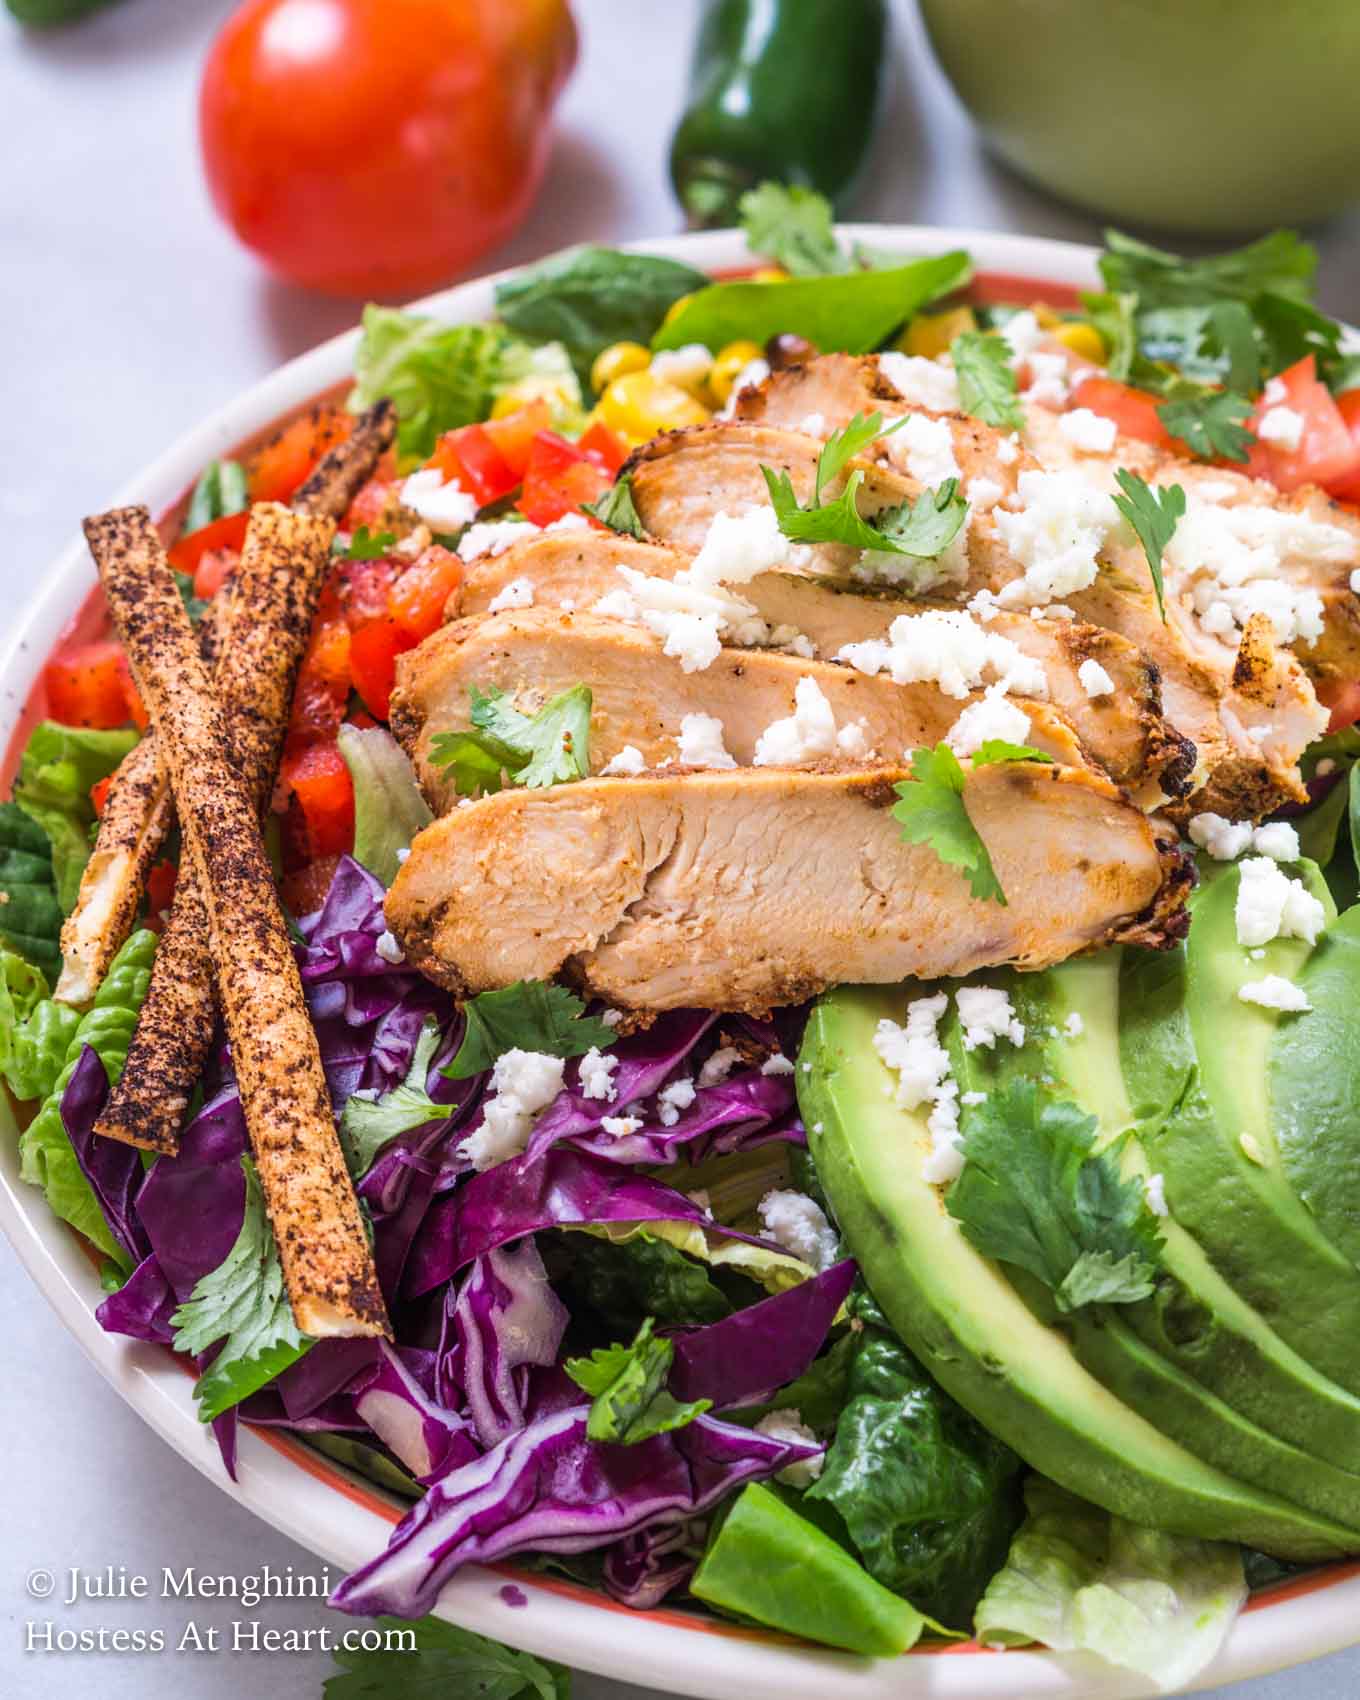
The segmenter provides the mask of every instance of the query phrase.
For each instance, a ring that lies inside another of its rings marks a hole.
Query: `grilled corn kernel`
[[[713,356],[704,344],[692,343],[677,349],[660,351],[651,357],[650,372],[659,381],[679,386],[700,402],[707,406],[710,400],[708,383],[713,364]]]
[[[918,315],[909,325],[896,346],[908,355],[933,359],[947,352],[957,336],[977,329],[977,321],[971,308],[964,306],[936,313]]]
[[[635,444],[662,432],[705,423],[711,412],[679,385],[657,378],[649,371],[636,371],[615,379],[604,392],[595,411],[608,427]]]
[[[500,419],[515,413],[534,401],[541,399],[547,402],[555,415],[567,414],[579,406],[578,397],[559,379],[548,376],[528,376],[507,387],[496,399],[491,410],[491,418]]]
[[[725,406],[730,397],[736,378],[750,362],[762,357],[762,350],[755,342],[741,339],[724,346],[715,357],[708,381],[715,402],[720,406]]]
[[[601,394],[615,380],[629,373],[646,369],[651,359],[650,351],[643,345],[637,342],[621,341],[606,347],[596,358],[591,368],[590,379],[592,388],[596,394]]]
[[[1104,338],[1094,325],[1081,321],[1068,321],[1057,327],[1053,333],[1058,341],[1079,357],[1104,365],[1108,357],[1108,351]]]
[[[786,281],[790,275],[784,268],[777,266],[761,267],[752,273],[750,282],[766,283]]]

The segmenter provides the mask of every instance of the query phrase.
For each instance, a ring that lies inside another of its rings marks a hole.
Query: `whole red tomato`
[[[577,35],[567,0],[248,0],[230,18],[210,51],[200,95],[200,130],[206,173],[215,204],[243,242],[282,275],[307,286],[345,295],[404,295],[445,281],[506,238],[526,213],[546,168],[552,108],[576,60]]]

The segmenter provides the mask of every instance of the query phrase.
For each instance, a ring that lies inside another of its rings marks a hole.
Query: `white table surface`
[[[356,309],[273,283],[213,218],[200,178],[193,120],[198,68],[227,0],[131,0],[57,36],[25,36],[0,14],[0,599],[19,604],[83,513],[103,506],[123,482],[193,422],[271,368],[352,322]],[[0,1247],[0,1326],[5,1447],[0,1547],[0,1696],[116,1700],[237,1700],[245,1685],[278,1700],[317,1695],[329,1661],[322,1655],[24,1653],[25,1575],[35,1566],[156,1573],[165,1565],[244,1575],[264,1564],[314,1570],[310,1556],[251,1517],[157,1441],[83,1359],[4,1247]],[[560,133],[548,181],[531,218],[491,263],[512,264],[577,239],[625,240],[679,227],[663,169],[669,126],[680,106],[695,6],[685,0],[575,0],[583,37],[582,62],[560,108]],[[990,164],[929,58],[910,4],[900,3],[890,106],[857,213],[864,218],[973,225],[1092,240],[1097,222],[1057,204]],[[173,1644],[191,1614],[203,1629],[240,1615],[230,1606],[147,1600],[53,1611],[63,1625],[162,1629]],[[1340,1700],[1360,1692],[1360,1649],[1233,1690],[1239,1700]],[[1355,318],[1360,277],[1360,216],[1321,231],[1323,303]],[[319,1624],[322,1610],[274,1602],[260,1616],[282,1629]],[[581,1700],[641,1700],[641,1691],[587,1676],[576,1685]]]

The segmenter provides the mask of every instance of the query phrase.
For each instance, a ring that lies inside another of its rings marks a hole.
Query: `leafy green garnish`
[[[1002,739],[989,739],[983,741],[969,759],[974,768],[1001,763],[1020,762],[1052,764],[1053,758],[1048,754],[1031,746],[1018,744]]]
[[[633,501],[630,476],[624,474],[594,502],[581,504],[581,511],[596,518],[615,532],[645,541],[646,533]]]
[[[694,1326],[718,1321],[732,1313],[733,1303],[701,1262],[642,1228],[625,1239],[617,1240],[572,1232],[562,1277],[583,1307],[613,1329],[633,1331],[646,1316],[652,1316],[660,1326]],[[757,1288],[742,1295],[749,1300],[761,1296]]]
[[[353,784],[355,819],[353,856],[385,885],[392,885],[402,861],[399,852],[409,847],[415,835],[432,822],[433,816],[420,791],[408,757],[384,727],[361,728],[346,724],[339,728],[337,743]]]
[[[43,827],[15,803],[0,803],[0,934],[25,958],[39,967],[48,976],[55,977],[61,967],[60,934],[64,915],[56,893],[51,844]]]
[[[12,1083],[16,1070],[16,1042],[35,1010],[49,998],[49,985],[44,973],[30,961],[11,950],[0,947],[0,1076]],[[16,1090],[16,1096],[27,1097],[38,1096],[37,1091],[20,1094]]]
[[[928,845],[943,863],[959,868],[966,876],[973,897],[1006,905],[1007,901],[984,842],[969,818],[963,798],[964,774],[956,755],[943,741],[934,747],[914,750],[911,760],[914,779],[893,786],[900,800],[891,810],[906,842]]]
[[[1112,229],[1106,231],[1106,248],[1098,264],[1108,291],[1136,294],[1143,310],[1164,306],[1198,305],[1226,298],[1250,302],[1265,292],[1303,302],[1311,301],[1317,265],[1317,252],[1294,232],[1280,229],[1240,249],[1192,260],[1158,249]]]
[[[535,342],[560,342],[567,350],[582,380],[587,381],[594,358],[605,348],[618,341],[649,342],[672,305],[683,296],[705,287],[707,278],[692,267],[670,259],[587,245],[558,254],[498,285],[495,298],[498,317],[518,335]]]
[[[588,686],[579,684],[553,698],[533,716],[525,716],[513,707],[505,693],[496,688],[485,695],[470,685],[472,731],[438,734],[432,741],[430,762],[450,771],[460,796],[501,790],[503,773],[508,773],[513,783],[536,789],[583,778],[589,775],[589,735],[592,695]]]
[[[712,1400],[678,1401],[665,1389],[675,1351],[670,1339],[654,1337],[652,1317],[644,1320],[630,1345],[616,1344],[595,1350],[589,1358],[567,1359],[564,1372],[593,1399],[586,1433],[594,1441],[629,1445],[683,1427],[712,1406]]]
[[[1245,396],[1228,391],[1210,391],[1175,395],[1156,410],[1158,417],[1169,433],[1187,444],[1196,455],[1206,459],[1221,458],[1243,463],[1249,459],[1250,448],[1256,439],[1243,425],[1253,409]]]
[[[742,195],[740,203],[741,224],[750,250],[780,265],[794,276],[840,274],[851,270],[851,262],[835,238],[831,205],[823,196],[808,188],[768,181]]]
[[[1014,1080],[990,1091],[983,1104],[966,1111],[963,1143],[964,1169],[947,1194],[947,1206],[969,1240],[984,1256],[1028,1270],[1051,1291],[1060,1310],[1071,1311],[1096,1303],[1129,1303],[1150,1296],[1162,1253],[1162,1235],[1139,1180],[1121,1177],[1116,1151],[1096,1151],[1098,1121],[1074,1104],[1052,1099],[1033,1079]]]
[[[467,1078],[491,1068],[503,1053],[516,1048],[568,1058],[611,1045],[616,1037],[615,1030],[597,1018],[584,1016],[584,1002],[564,987],[544,981],[519,981],[505,988],[480,994],[464,1004],[465,1034],[456,1056],[444,1071],[450,1079]]]
[[[1185,490],[1179,484],[1153,489],[1138,475],[1121,468],[1114,475],[1122,493],[1112,498],[1115,505],[1137,534],[1147,560],[1162,621],[1167,621],[1162,562],[1164,552],[1186,510]]]
[[[244,511],[250,505],[245,469],[234,460],[215,460],[210,462],[201,474],[194,488],[183,520],[182,534],[190,534],[222,518]]]
[[[1138,342],[1135,320],[1137,299],[1133,294],[1109,292],[1085,292],[1081,297],[1082,305],[1092,324],[1102,337],[1106,348],[1106,369],[1113,378],[1128,380],[1138,350]]]
[[[354,560],[366,560],[381,559],[389,553],[397,541],[395,534],[387,531],[373,532],[366,526],[360,525],[353,534],[347,547],[339,551],[343,558]]]
[[[935,558],[957,537],[967,515],[968,505],[955,478],[949,478],[933,489],[928,488],[913,502],[906,502],[880,512],[872,522],[882,541],[875,547],[920,558]]]
[[[253,1163],[244,1155],[241,1160],[246,1182],[244,1218],[237,1239],[221,1264],[196,1282],[189,1299],[170,1318],[175,1328],[174,1350],[199,1356],[220,1341],[221,1348],[199,1377],[194,1389],[200,1420],[207,1423],[260,1388],[303,1355],[312,1343],[297,1330],[285,1291],[280,1260]]]
[[[50,843],[56,892],[64,914],[74,907],[82,875],[91,850],[90,830],[96,818],[89,791],[98,781],[110,775],[137,742],[139,734],[133,729],[108,731],[68,727],[45,720],[34,729],[25,748],[14,790],[14,802],[43,828]]]
[[[570,1700],[571,1674],[566,1668],[510,1648],[432,1616],[412,1622],[382,1616],[376,1623],[392,1637],[410,1637],[415,1645],[409,1650],[398,1650],[402,1643],[394,1639],[391,1648],[363,1651],[335,1648],[334,1660],[343,1669],[327,1678],[323,1685],[324,1700]]]
[[[377,1098],[365,1098],[353,1093],[344,1104],[339,1126],[340,1140],[350,1174],[357,1182],[366,1174],[383,1148],[399,1135],[436,1120],[446,1120],[452,1113],[451,1108],[434,1103],[423,1085],[439,1043],[439,1028],[429,1020],[422,1029],[410,1065],[402,1082]]]
[[[1018,430],[1024,427],[1024,411],[1018,397],[1016,374],[1010,363],[1008,346],[999,335],[969,330],[955,338],[950,350],[958,381],[960,405],[964,412],[1000,429]]]
[[[442,432],[483,419],[488,412],[509,338],[500,327],[482,324],[447,325],[429,317],[371,304],[364,310],[362,335],[355,357],[356,382],[347,403],[356,412],[385,397],[391,399],[399,420],[398,444],[403,460],[426,459]]]

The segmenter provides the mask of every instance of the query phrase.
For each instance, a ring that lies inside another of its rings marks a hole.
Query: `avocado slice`
[[[1360,1398],[1333,1382],[1284,1342],[1225,1280],[1185,1228],[1172,1216],[1163,1219],[1164,1251],[1155,1293],[1148,1300],[1120,1307],[1118,1320],[1160,1355],[1262,1430],[1346,1472],[1360,1472]],[[987,1072],[1001,1078],[1017,1070],[1039,1076],[1061,1097],[1071,1099],[1099,1120],[1102,1145],[1126,1135],[1120,1153],[1122,1174],[1147,1178],[1152,1171],[1140,1141],[1126,1134],[1135,1119],[1120,1068],[1119,1005],[1121,952],[1117,948],[1070,961],[1042,973],[986,978],[1005,985],[1028,1034],[1026,1045],[958,1055],[959,1065],[975,1077],[960,1086],[987,1090]],[[1069,1036],[1065,1024],[1075,1012],[1081,1019],[1081,1033]]]
[[[1312,1562],[1360,1547],[1354,1531],[1237,1480],[1167,1438],[1083,1370],[1065,1339],[1033,1315],[997,1267],[974,1251],[945,1209],[942,1195],[921,1177],[921,1162],[930,1142],[924,1118],[893,1103],[894,1080],[872,1048],[877,1021],[901,1017],[903,994],[891,988],[840,988],[819,1001],[808,1023],[798,1076],[800,1105],[822,1184],[844,1233],[876,1298],[902,1337],[952,1396],[1036,1468],[1070,1490],[1131,1520],[1196,1537],[1235,1540],[1282,1557]]]
[[[1327,1236],[1294,1189],[1282,1163],[1271,1107],[1269,1067],[1280,1016],[1237,998],[1241,985],[1272,973],[1295,979],[1311,952],[1303,940],[1277,939],[1254,959],[1237,942],[1234,912],[1239,878],[1237,866],[1207,865],[1192,901],[1192,923],[1186,944],[1167,954],[1127,951],[1120,980],[1120,1052],[1136,1130],[1152,1168],[1162,1173],[1171,1214],[1196,1240],[1221,1275],[1284,1341],[1326,1376],[1352,1392],[1360,1392],[1360,1270]],[[1333,912],[1325,883],[1313,863],[1300,868],[1305,884]]]

